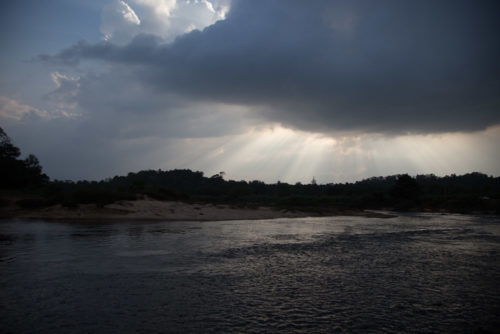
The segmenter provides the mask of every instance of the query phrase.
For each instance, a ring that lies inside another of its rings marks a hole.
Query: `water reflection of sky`
[[[115,310],[106,316],[124,321],[126,331],[137,327],[125,314],[145,309],[150,331],[169,325],[173,331],[206,331],[201,329],[247,332],[256,329],[329,332],[334,322],[347,331],[361,331],[360,326],[390,332],[419,324],[419,331],[452,331],[458,329],[497,328],[500,294],[497,285],[500,274],[500,221],[498,217],[422,214],[412,214],[389,219],[350,217],[283,219],[254,221],[192,222],[128,222],[93,224],[89,223],[28,221],[1,221],[0,228],[1,309],[7,320],[0,327],[3,331],[25,332],[34,325],[42,332],[50,332],[65,324],[86,332],[103,331],[107,323],[94,308],[100,303]],[[75,310],[85,313],[86,321],[76,318]],[[177,322],[180,315],[191,320]],[[44,322],[45,317],[53,317],[50,323]]]

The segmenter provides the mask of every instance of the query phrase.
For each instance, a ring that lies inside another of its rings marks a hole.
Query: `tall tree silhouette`
[[[16,160],[20,155],[20,150],[11,143],[11,140],[2,128],[0,128],[0,161],[2,162]]]
[[[39,185],[48,181],[48,176],[42,173],[42,169],[36,156],[31,154],[24,160],[18,159],[21,154],[19,148],[13,145],[9,137],[1,127],[0,129],[0,188],[14,188],[35,185]]]
[[[411,177],[407,173],[399,176],[396,182],[391,191],[391,195],[397,200],[407,200],[414,201],[418,200],[419,195],[420,191],[417,181]]]

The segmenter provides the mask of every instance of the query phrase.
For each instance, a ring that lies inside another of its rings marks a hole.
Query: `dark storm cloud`
[[[500,71],[498,63],[500,56],[500,21],[497,17],[500,7],[497,1],[298,1],[233,1],[228,18],[201,31],[195,31],[181,37],[171,44],[163,44],[154,36],[139,35],[127,46],[118,46],[105,42],[97,44],[82,42],[61,52],[55,57],[41,55],[42,59],[75,65],[84,58],[129,65],[137,79],[149,85],[149,89],[178,94],[194,100],[205,100],[258,106],[263,117],[302,129],[320,131],[351,130],[392,133],[415,132],[474,131],[500,123]]]

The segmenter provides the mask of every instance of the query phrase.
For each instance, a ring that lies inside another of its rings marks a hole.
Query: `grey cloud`
[[[202,31],[194,31],[176,39],[173,43],[165,44],[152,35],[139,35],[127,46],[117,46],[107,42],[92,44],[82,42],[53,56],[40,56],[41,59],[73,65],[84,59],[94,59],[113,64],[125,64],[138,80],[154,91],[172,93],[194,100],[233,103],[260,107],[262,117],[301,129],[327,132],[341,130],[392,133],[410,132],[419,133],[480,130],[500,122],[500,69],[498,63],[500,56],[500,22],[496,16],[500,7],[497,1],[395,1],[261,1],[233,1],[231,10],[225,21],[220,21]]]
[[[235,106],[187,101],[175,95],[156,91],[136,80],[136,73],[125,66],[117,64],[111,70],[100,73],[89,73],[78,78],[71,78],[63,76],[57,72],[52,74],[57,86],[59,86],[45,97],[57,106],[71,108],[72,114],[78,114],[81,122],[91,129],[93,136],[110,139],[128,139],[146,137],[171,138],[203,137],[222,136],[236,133],[249,124],[243,121],[246,110]]]
[[[165,146],[165,141],[160,138],[150,137],[136,139],[112,138],[102,135],[92,121],[87,121],[67,119],[58,119],[44,122],[28,120],[22,123],[9,123],[6,131],[15,135],[15,144],[22,148],[24,154],[32,152],[39,158],[44,170],[51,178],[64,179],[100,179],[112,176],[118,173],[123,174],[136,170],[154,168],[159,168],[165,160],[164,156],[158,153],[161,147]],[[157,153],[157,156],[149,156],[151,152]]]
[[[49,118],[40,117],[27,106],[23,106],[26,110],[20,119],[2,119],[2,126],[24,153],[34,153],[40,160],[45,172],[52,178],[65,179],[100,179],[114,175],[145,169],[194,167],[186,162],[191,157],[200,157],[204,155],[205,142],[224,142],[232,134],[242,132],[245,125],[241,121],[241,111],[223,110],[218,106],[172,101],[168,107],[164,101],[162,111],[155,111],[154,107],[158,102],[144,103],[142,110],[121,110],[115,103],[97,110],[86,110],[91,106],[90,102],[83,103],[83,97],[80,97],[83,113],[80,117],[69,118],[65,117]]]

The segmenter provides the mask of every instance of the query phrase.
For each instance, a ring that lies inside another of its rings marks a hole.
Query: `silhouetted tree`
[[[404,174],[399,176],[391,191],[391,195],[397,200],[408,200],[415,201],[418,199],[420,191],[419,187],[415,179],[414,179],[407,174]]]
[[[20,150],[11,143],[11,140],[2,128],[0,128],[0,161],[4,162],[5,161],[11,161],[17,159],[20,155]]]
[[[454,175],[439,177],[432,175],[418,175],[414,179],[407,174],[373,177],[353,183],[319,184],[314,177],[309,184],[290,184],[280,182],[269,184],[256,180],[250,182],[226,180],[222,171],[208,178],[202,172],[185,169],[168,171],[156,170],[146,170],[97,181],[54,181],[36,189],[43,195],[45,202],[52,204],[59,203],[70,207],[82,203],[92,203],[102,205],[120,200],[132,200],[145,195],[160,200],[176,200],[249,205],[253,206],[264,205],[276,206],[287,209],[337,209],[341,210],[374,209],[412,210],[417,209],[443,209],[456,212],[465,212],[478,211],[492,213],[500,213],[500,177],[494,177],[475,172],[460,176]],[[21,152],[11,141],[5,132],[0,127],[0,188],[17,188],[43,184],[49,179],[42,171],[39,161],[34,155],[29,155],[25,160],[19,159]],[[34,202],[26,202],[32,206]]]
[[[47,182],[49,179],[47,175],[42,172],[42,167],[40,166],[38,158],[34,154],[29,154],[27,158],[23,161],[24,165],[24,180],[25,184],[32,185],[36,185]]]
[[[12,144],[11,140],[2,128],[0,128],[0,165],[1,169],[0,176],[0,188],[13,188],[34,185],[38,185],[48,181],[48,176],[42,173],[42,169],[36,156],[31,154],[24,160],[17,159],[20,155],[20,150]]]

